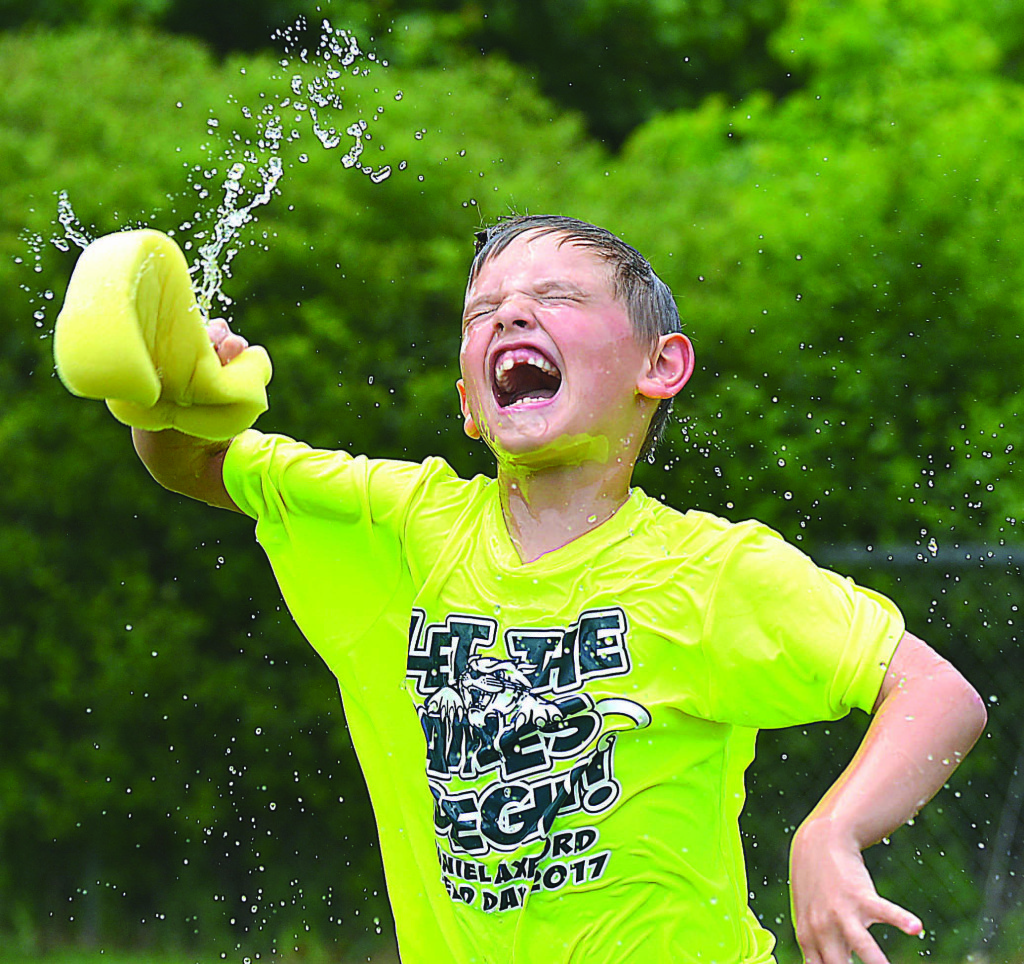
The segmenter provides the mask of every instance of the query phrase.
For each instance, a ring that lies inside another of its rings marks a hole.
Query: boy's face
[[[638,343],[625,307],[614,295],[609,267],[592,251],[557,234],[527,233],[513,240],[501,253],[487,260],[466,295],[460,360],[462,379],[458,382],[467,435],[484,438],[500,460],[540,465],[634,457],[646,429],[647,415],[655,402],[642,394],[640,386],[651,365],[651,351]]]

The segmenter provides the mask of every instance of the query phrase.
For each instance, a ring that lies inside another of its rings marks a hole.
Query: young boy
[[[171,490],[250,515],[297,624],[339,679],[348,722],[374,806],[403,961],[505,964],[700,962],[766,964],[775,942],[749,909],[738,823],[757,730],[838,718],[857,706],[875,716],[856,758],[795,834],[791,870],[795,927],[808,964],[885,964],[868,926],[885,922],[913,935],[923,927],[912,914],[876,895],[860,852],[904,823],[941,787],[984,728],[986,710],[977,694],[952,666],[910,633],[891,601],[824,570],[755,521],[733,524],[695,510],[676,512],[629,485],[636,460],[652,446],[695,363],[670,292],[636,251],[605,230],[565,217],[506,219],[481,235],[466,294],[458,389],[467,435],[484,440],[497,459],[497,478],[462,480],[439,458],[415,465],[321,450],[252,430],[215,444],[174,431],[134,431],[136,449],[155,479]],[[208,331],[225,367],[251,349],[219,320]]]

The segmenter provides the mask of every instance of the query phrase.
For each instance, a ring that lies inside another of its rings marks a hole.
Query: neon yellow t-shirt
[[[637,490],[608,522],[533,563],[521,564],[503,522],[494,480],[462,480],[440,459],[413,464],[315,450],[291,440],[250,431],[233,441],[225,460],[224,483],[240,509],[257,519],[256,531],[297,624],[339,680],[345,712],[375,812],[402,958],[405,964],[652,964],[767,964],[774,941],[749,909],[738,821],[757,730],[838,718],[854,707],[870,711],[904,627],[892,602],[817,566],[769,529],[755,522],[734,524],[700,511],[678,513]]]

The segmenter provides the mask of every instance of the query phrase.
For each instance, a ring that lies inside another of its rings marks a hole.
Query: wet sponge
[[[148,430],[173,428],[190,435],[208,439],[227,439],[249,427],[268,406],[266,390],[272,371],[269,357],[263,348],[253,345],[226,365],[222,365],[209,339],[192,287],[186,260],[176,243],[161,232],[146,229],[122,232],[101,237],[86,248],[76,264],[54,332],[54,352],[58,375],[71,393],[89,398],[105,399],[112,414],[125,424]]]

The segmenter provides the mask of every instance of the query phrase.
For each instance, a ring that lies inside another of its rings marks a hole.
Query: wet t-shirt
[[[373,804],[403,962],[478,964],[706,962],[748,964],[770,963],[773,939],[749,910],[738,822],[757,730],[838,718],[856,707],[870,711],[904,626],[891,601],[823,569],[763,525],[670,509],[636,489],[611,519],[568,545],[524,565],[505,529],[495,480],[462,480],[440,459],[416,463],[366,459],[250,431],[231,443],[223,475],[230,497],[251,517],[296,623],[339,680],[345,713]]]

